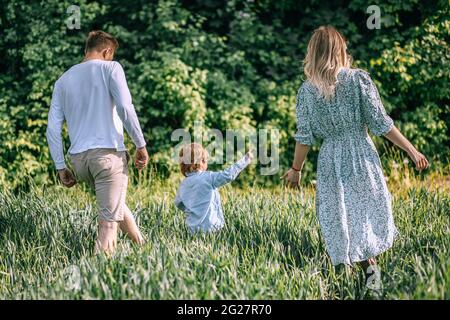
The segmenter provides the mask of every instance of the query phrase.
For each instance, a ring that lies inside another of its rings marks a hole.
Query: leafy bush
[[[26,182],[25,177],[30,176],[37,182],[45,181],[53,170],[44,134],[52,87],[57,78],[72,65],[81,61],[85,36],[91,29],[103,29],[117,36],[121,45],[116,57],[124,66],[137,110],[158,172],[165,175],[173,166],[170,157],[175,143],[170,141],[170,133],[177,128],[192,129],[194,121],[200,121],[207,128],[253,130],[257,128],[275,128],[280,130],[281,167],[289,166],[293,155],[295,123],[294,112],[294,97],[302,80],[301,63],[311,31],[320,25],[333,24],[349,39],[349,49],[354,57],[356,66],[368,69],[377,83],[386,107],[406,135],[432,159],[435,166],[448,162],[449,77],[447,37],[449,32],[448,5],[444,0],[431,3],[415,1],[390,2],[380,5],[382,13],[382,29],[369,31],[366,26],[366,2],[361,0],[333,1],[326,2],[285,0],[281,1],[211,1],[207,0],[185,1],[167,0],[151,1],[109,1],[105,3],[85,0],[77,2],[81,9],[81,30],[70,30],[66,28],[67,9],[72,3],[68,1],[44,1],[2,0],[0,18],[0,161],[0,179],[18,187]],[[304,173],[306,180],[314,179],[316,152],[312,152]],[[266,183],[278,183],[278,176],[260,177],[253,169],[246,177]],[[375,139],[378,145],[383,146],[380,139]]]

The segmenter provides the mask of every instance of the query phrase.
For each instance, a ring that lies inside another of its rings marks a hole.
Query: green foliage
[[[413,28],[409,31],[410,37],[404,44],[394,41],[394,46],[383,51],[380,58],[370,60],[370,62],[380,83],[395,83],[395,86],[382,86],[384,95],[393,116],[401,121],[404,134],[412,139],[415,143],[424,153],[432,155],[438,153],[444,156],[449,154],[449,140],[448,136],[450,88],[448,82],[450,75],[450,53],[447,39],[450,32],[450,23],[443,12],[439,12],[434,16],[426,19],[420,27]]]
[[[73,2],[53,0],[46,1],[0,0],[0,131],[0,179],[19,187],[30,174],[36,181],[43,182],[53,170],[45,138],[46,121],[53,84],[60,75],[72,65],[81,61],[85,36],[91,29],[103,29],[117,36],[121,46],[115,56],[124,66],[137,110],[158,172],[163,173],[174,166],[170,159],[175,143],[170,141],[170,133],[177,128],[191,129],[194,121],[201,121],[205,127],[222,130],[238,128],[248,132],[256,128],[275,128],[280,130],[280,157],[282,168],[289,166],[293,153],[295,125],[294,110],[294,97],[302,80],[301,63],[311,31],[320,25],[333,24],[349,39],[349,49],[355,59],[355,65],[369,70],[378,85],[385,105],[405,134],[432,159],[435,166],[448,162],[449,85],[448,2],[392,1],[381,4],[382,27],[379,31],[366,29],[367,3],[361,0],[333,1],[228,1],[197,0],[193,1],[169,0],[149,1],[78,1],[81,11],[81,30],[68,30],[66,26],[67,9]],[[306,179],[313,179],[317,152],[312,152],[304,173]],[[260,182],[277,183],[279,176],[261,177],[253,172],[246,174]]]

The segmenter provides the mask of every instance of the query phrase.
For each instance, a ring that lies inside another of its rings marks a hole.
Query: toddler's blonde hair
[[[207,151],[198,143],[191,143],[183,146],[182,147],[179,153],[179,162],[181,172],[185,177],[188,173],[198,171],[200,167],[202,161],[207,161],[209,156]]]

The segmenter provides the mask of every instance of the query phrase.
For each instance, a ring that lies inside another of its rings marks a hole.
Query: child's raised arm
[[[218,188],[236,179],[240,172],[246,168],[250,164],[253,157],[252,152],[248,152],[244,157],[234,164],[222,171],[218,172],[211,172],[211,183],[214,188]]]

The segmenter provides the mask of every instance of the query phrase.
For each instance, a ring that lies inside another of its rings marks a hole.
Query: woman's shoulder
[[[358,68],[343,67],[339,70],[338,77],[338,81],[339,79],[339,78],[344,79],[353,79],[357,77],[363,76],[367,76],[369,75],[368,72],[362,69]]]
[[[369,72],[359,68],[342,67],[339,71],[337,77],[339,82],[352,81],[350,82],[357,81],[361,81],[365,82],[371,80]],[[297,92],[297,96],[304,94],[316,94],[316,88],[309,79],[305,79],[299,88]]]
[[[311,82],[310,80],[306,79],[300,86],[297,92],[297,98],[306,94],[314,94],[315,88],[315,87]]]
[[[368,71],[358,68],[343,68],[341,74],[353,80],[366,80],[370,79],[370,75]]]
[[[368,71],[358,68],[342,68],[344,69],[340,72],[338,80],[340,83],[349,85],[353,87],[354,86],[360,87],[363,89],[367,87],[373,86],[373,82],[370,75]]]

